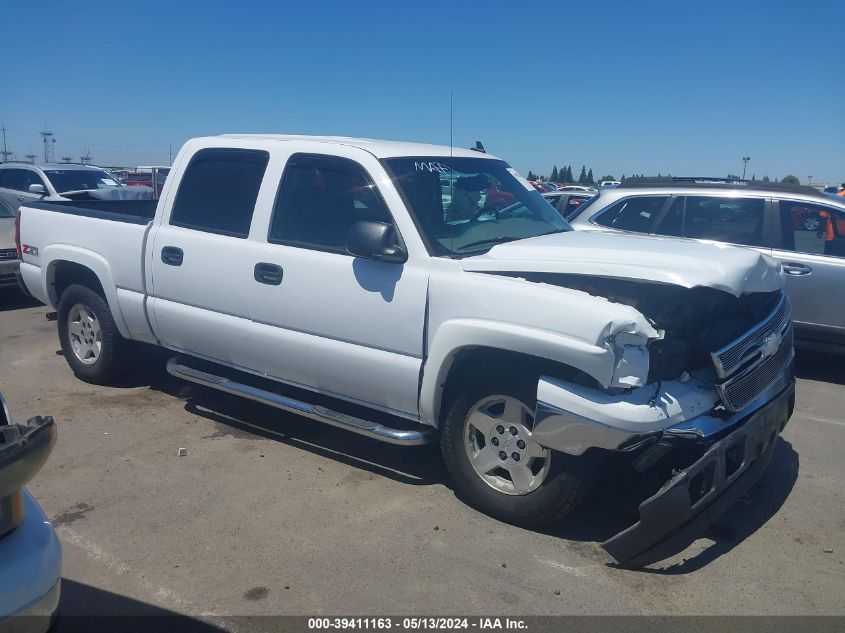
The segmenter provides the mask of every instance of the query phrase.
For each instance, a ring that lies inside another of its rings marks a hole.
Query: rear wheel
[[[119,333],[108,305],[102,297],[88,287],[76,284],[68,287],[62,294],[58,308],[57,323],[60,342],[64,357],[76,376],[84,381],[96,384],[110,384],[124,372],[126,366],[129,344]]]
[[[519,388],[518,379],[510,384],[502,380],[493,380],[450,397],[441,429],[441,447],[446,464],[458,492],[474,507],[485,513],[507,522],[526,527],[536,527],[560,520],[575,508],[582,497],[585,486],[581,478],[566,468],[567,462],[563,456],[539,445],[531,436],[535,399],[531,395],[532,384]]]

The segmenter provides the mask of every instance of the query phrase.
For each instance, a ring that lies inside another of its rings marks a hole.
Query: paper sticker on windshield
[[[508,166],[507,170],[513,177],[529,191],[535,191],[534,187],[523,177],[514,169]]]

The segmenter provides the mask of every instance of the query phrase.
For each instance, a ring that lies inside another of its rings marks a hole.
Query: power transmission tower
[[[55,139],[53,133],[47,130],[45,125],[45,131],[39,133],[43,136],[44,152],[44,163],[50,163],[54,162],[54,149]]]
[[[81,163],[84,165],[90,165],[93,158],[90,154],[90,150],[86,150],[86,154],[80,157]]]
[[[6,129],[4,125],[2,128],[3,146],[2,154],[2,159],[0,162],[8,162],[9,156],[13,155],[13,152],[7,148],[6,141]]]
[[[67,163],[71,163],[72,161],[72,156],[63,156],[62,158],[62,162]]]
[[[26,155],[25,156],[28,162],[32,163],[33,165],[35,162],[35,158],[38,157],[34,154],[33,154],[30,146],[30,153]]]

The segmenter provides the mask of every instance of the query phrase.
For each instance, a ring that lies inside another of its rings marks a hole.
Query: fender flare
[[[437,427],[439,423],[440,406],[446,381],[454,359],[461,351],[477,347],[482,347],[515,352],[562,363],[584,372],[602,382],[612,375],[616,358],[611,350],[553,332],[506,323],[476,319],[453,319],[439,326],[433,338],[423,369],[420,391],[419,406],[421,421]]]
[[[117,296],[117,287],[113,279],[108,262],[99,254],[76,246],[64,244],[51,244],[43,249],[41,254],[44,264],[41,268],[42,279],[41,283],[52,306],[58,309],[58,298],[55,291],[54,282],[55,271],[58,264],[64,261],[74,263],[89,269],[96,275],[99,280],[118,330],[124,338],[130,338],[130,334],[124,319]]]

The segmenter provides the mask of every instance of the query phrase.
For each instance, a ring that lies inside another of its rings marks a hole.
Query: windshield
[[[546,234],[570,230],[569,225],[529,183],[503,161],[480,158],[404,157],[383,160],[394,183],[403,196],[433,255],[460,257],[484,253],[497,244]]]
[[[109,173],[101,170],[89,170],[78,169],[74,170],[45,170],[45,173],[58,193],[73,191],[90,190],[116,187],[120,186],[119,182]]]

